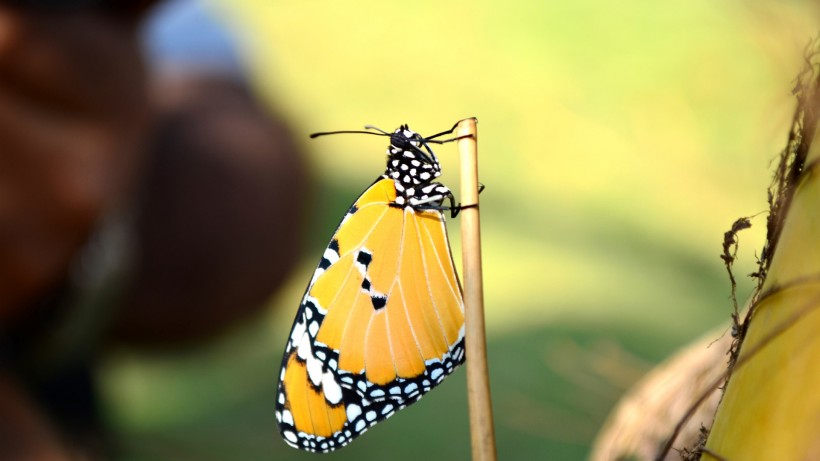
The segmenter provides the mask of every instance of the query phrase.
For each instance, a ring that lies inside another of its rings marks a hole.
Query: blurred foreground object
[[[263,308],[295,261],[304,199],[305,169],[284,121],[258,104],[234,61],[232,69],[196,66],[146,68],[140,49],[135,17],[124,12],[138,11],[149,2],[134,2],[125,10],[110,6],[53,12],[0,7],[0,369],[0,420],[14,424],[0,424],[0,460],[91,459],[109,457],[111,446],[96,394],[95,369],[97,360],[112,344],[161,348],[210,339]]]
[[[57,284],[65,275],[72,259],[102,215],[120,199],[132,183],[144,140],[147,105],[144,76],[137,43],[126,26],[99,14],[87,13],[68,13],[56,16],[0,8],[0,200],[0,325],[7,325]]]
[[[815,41],[805,69],[797,83],[798,105],[787,147],[782,154],[771,192],[771,205],[766,246],[763,251],[759,273],[766,275],[754,296],[750,312],[740,330],[746,332],[739,347],[739,353],[706,445],[707,450],[721,458],[704,453],[701,460],[799,460],[820,459],[820,312],[820,177],[820,143],[814,142],[820,131],[817,117],[820,110],[820,41]]]
[[[659,447],[663,445],[692,404],[705,393],[710,393],[710,397],[689,420],[676,439],[675,447],[693,447],[701,437],[701,427],[710,427],[720,396],[719,390],[709,388],[714,381],[720,377],[725,368],[728,350],[733,339],[723,327],[722,331],[711,331],[654,369],[628,392],[613,411],[597,437],[589,461],[614,461],[618,460],[649,461],[654,459]],[[674,450],[666,454],[665,461],[678,461],[682,456]]]
[[[46,12],[0,7],[0,224],[0,422],[1,460],[77,459],[78,453],[97,457],[103,444],[99,429],[99,415],[91,386],[91,372],[80,345],[60,342],[61,326],[75,316],[69,275],[83,247],[104,214],[121,204],[136,181],[148,129],[149,108],[145,75],[131,19],[90,10],[53,15]]]
[[[240,84],[213,77],[193,75],[183,79],[158,82],[156,89],[161,101],[176,101],[162,112],[136,211],[134,276],[123,298],[124,306],[115,331],[115,339],[142,343],[173,342],[201,339],[227,327],[230,321],[260,308],[285,277],[298,255],[301,218],[305,195],[303,166],[284,124],[277,119],[270,119]]]
[[[124,306],[114,331],[116,340],[155,346],[205,338],[263,306],[296,261],[307,187],[304,162],[284,121],[261,106],[247,85],[238,49],[200,1],[176,0],[160,4],[146,22],[146,46],[151,63],[152,87],[157,126],[147,158],[145,177],[138,195],[135,217],[134,276],[123,298]]]

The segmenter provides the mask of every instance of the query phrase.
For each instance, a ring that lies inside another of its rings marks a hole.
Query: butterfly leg
[[[478,208],[478,204],[463,205],[455,202],[454,195],[449,191],[441,197],[433,197],[436,201],[440,200],[440,205],[435,205],[431,203],[423,203],[415,205],[414,208],[418,210],[426,210],[447,211],[451,211],[451,218],[455,218],[462,210],[472,208]],[[484,189],[484,185],[480,185],[479,193]],[[444,205],[445,201],[449,202],[449,205]]]
[[[461,122],[468,119],[462,119],[457,122],[448,130],[426,137],[425,141],[434,143],[439,144],[455,141],[460,139],[472,137],[472,134],[464,135],[449,139],[443,140],[433,140],[436,138],[454,132],[458,126]],[[470,118],[475,119],[475,116]]]
[[[450,207],[445,208],[451,210],[451,218],[455,218],[463,209],[477,208],[479,207],[478,203],[471,204],[467,205],[462,205],[460,202],[456,205],[454,205],[454,198],[451,192],[448,199],[450,203]],[[479,188],[478,193],[481,194],[485,187],[483,184],[479,183]]]

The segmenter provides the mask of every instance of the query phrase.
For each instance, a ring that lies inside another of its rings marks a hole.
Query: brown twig
[[[736,258],[739,245],[738,234],[741,231],[751,227],[750,217],[743,217],[736,220],[733,224],[730,230],[724,233],[723,252],[720,256],[724,263],[728,273],[731,285],[731,296],[733,307],[732,315],[733,327],[732,336],[737,337],[740,333],[740,326],[739,311],[736,293],[737,284],[732,269]]]

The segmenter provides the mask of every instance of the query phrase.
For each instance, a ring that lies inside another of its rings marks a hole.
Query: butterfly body
[[[289,445],[310,451],[331,451],[347,444],[374,424],[391,416],[398,410],[414,402],[438,384],[464,361],[464,322],[462,294],[451,256],[444,223],[444,201],[449,200],[452,208],[452,194],[447,187],[434,181],[442,173],[438,161],[425,139],[404,125],[391,134],[386,171],[358,198],[345,215],[327,247],[302,299],[284,353],[276,411],[280,431]]]

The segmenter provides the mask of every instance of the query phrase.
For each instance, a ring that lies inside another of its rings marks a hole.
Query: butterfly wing
[[[380,177],[352,206],[336,231],[305,293],[286,346],[280,378],[276,414],[282,436],[292,446],[311,451],[330,451],[345,445],[368,428],[414,402],[440,382],[464,361],[464,319],[462,294],[451,255],[442,213],[436,210],[417,210],[395,206],[396,191],[392,179]]]

